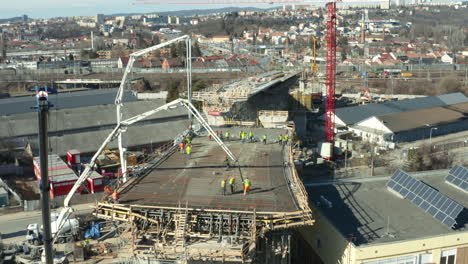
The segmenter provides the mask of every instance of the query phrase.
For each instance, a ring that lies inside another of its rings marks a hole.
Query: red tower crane
[[[336,2],[328,2],[326,6],[327,6],[327,31],[326,40],[327,44],[326,67],[326,97],[325,120],[325,133],[326,141],[333,144],[334,142],[334,131],[335,125],[334,121],[335,111],[335,85],[336,63]]]

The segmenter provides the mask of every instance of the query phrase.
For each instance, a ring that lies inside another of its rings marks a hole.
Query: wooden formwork
[[[160,259],[176,260],[182,258],[186,259],[208,261],[208,260],[230,262],[250,262],[253,258],[258,240],[270,232],[310,225],[314,223],[311,210],[309,206],[307,192],[294,166],[293,150],[289,142],[285,149],[284,155],[287,174],[290,192],[296,202],[298,210],[291,212],[280,212],[250,211],[222,209],[205,209],[186,206],[182,207],[158,206],[131,204],[118,204],[100,203],[96,205],[94,215],[100,218],[131,224],[131,250],[133,255],[147,257],[151,256]],[[295,128],[290,127],[292,135]]]

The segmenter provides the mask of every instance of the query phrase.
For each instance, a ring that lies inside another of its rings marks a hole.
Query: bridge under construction
[[[239,158],[238,164],[228,169],[225,164],[222,149],[213,141],[204,136],[195,137],[193,144],[193,155],[189,160],[185,154],[179,152],[176,145],[169,148],[156,160],[148,164],[149,169],[143,176],[130,178],[119,190],[121,195],[119,204],[98,203],[94,215],[100,218],[117,221],[126,226],[130,243],[124,253],[149,260],[164,260],[207,261],[235,263],[289,263],[291,248],[291,236],[295,227],[312,225],[314,221],[308,203],[307,192],[298,176],[293,163],[294,153],[290,144],[280,145],[276,142],[277,135],[287,131],[278,129],[253,129],[253,133],[258,137],[268,134],[269,142],[265,146],[262,142],[242,143],[237,137],[223,143]],[[236,190],[232,193],[227,187],[226,196],[222,195],[220,185],[221,180],[236,177]],[[246,178],[252,179],[252,190],[245,196],[243,195],[242,180]],[[236,136],[241,128],[229,130],[232,136]]]

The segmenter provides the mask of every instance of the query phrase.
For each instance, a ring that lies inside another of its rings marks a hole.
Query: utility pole
[[[347,177],[348,176],[347,171],[347,163],[348,147],[348,142],[346,138],[346,142],[344,156],[345,156],[344,159],[345,157],[344,161],[345,177]]]
[[[374,162],[375,148],[376,147],[372,146],[371,159],[371,168],[370,175],[371,177],[374,176]]]
[[[48,118],[49,104],[46,91],[40,91],[37,87],[37,101],[39,128],[39,139],[40,161],[41,185],[41,196],[42,218],[44,230],[44,246],[46,262],[48,264],[53,264],[53,254],[51,230],[49,193],[50,187],[48,177]]]

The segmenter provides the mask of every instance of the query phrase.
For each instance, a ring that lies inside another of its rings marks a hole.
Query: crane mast
[[[327,44],[326,67],[326,97],[325,120],[325,133],[326,141],[333,144],[334,142],[334,130],[335,126],[334,122],[335,108],[335,85],[336,63],[336,2],[328,2],[326,6],[327,8],[327,33],[326,38]]]

